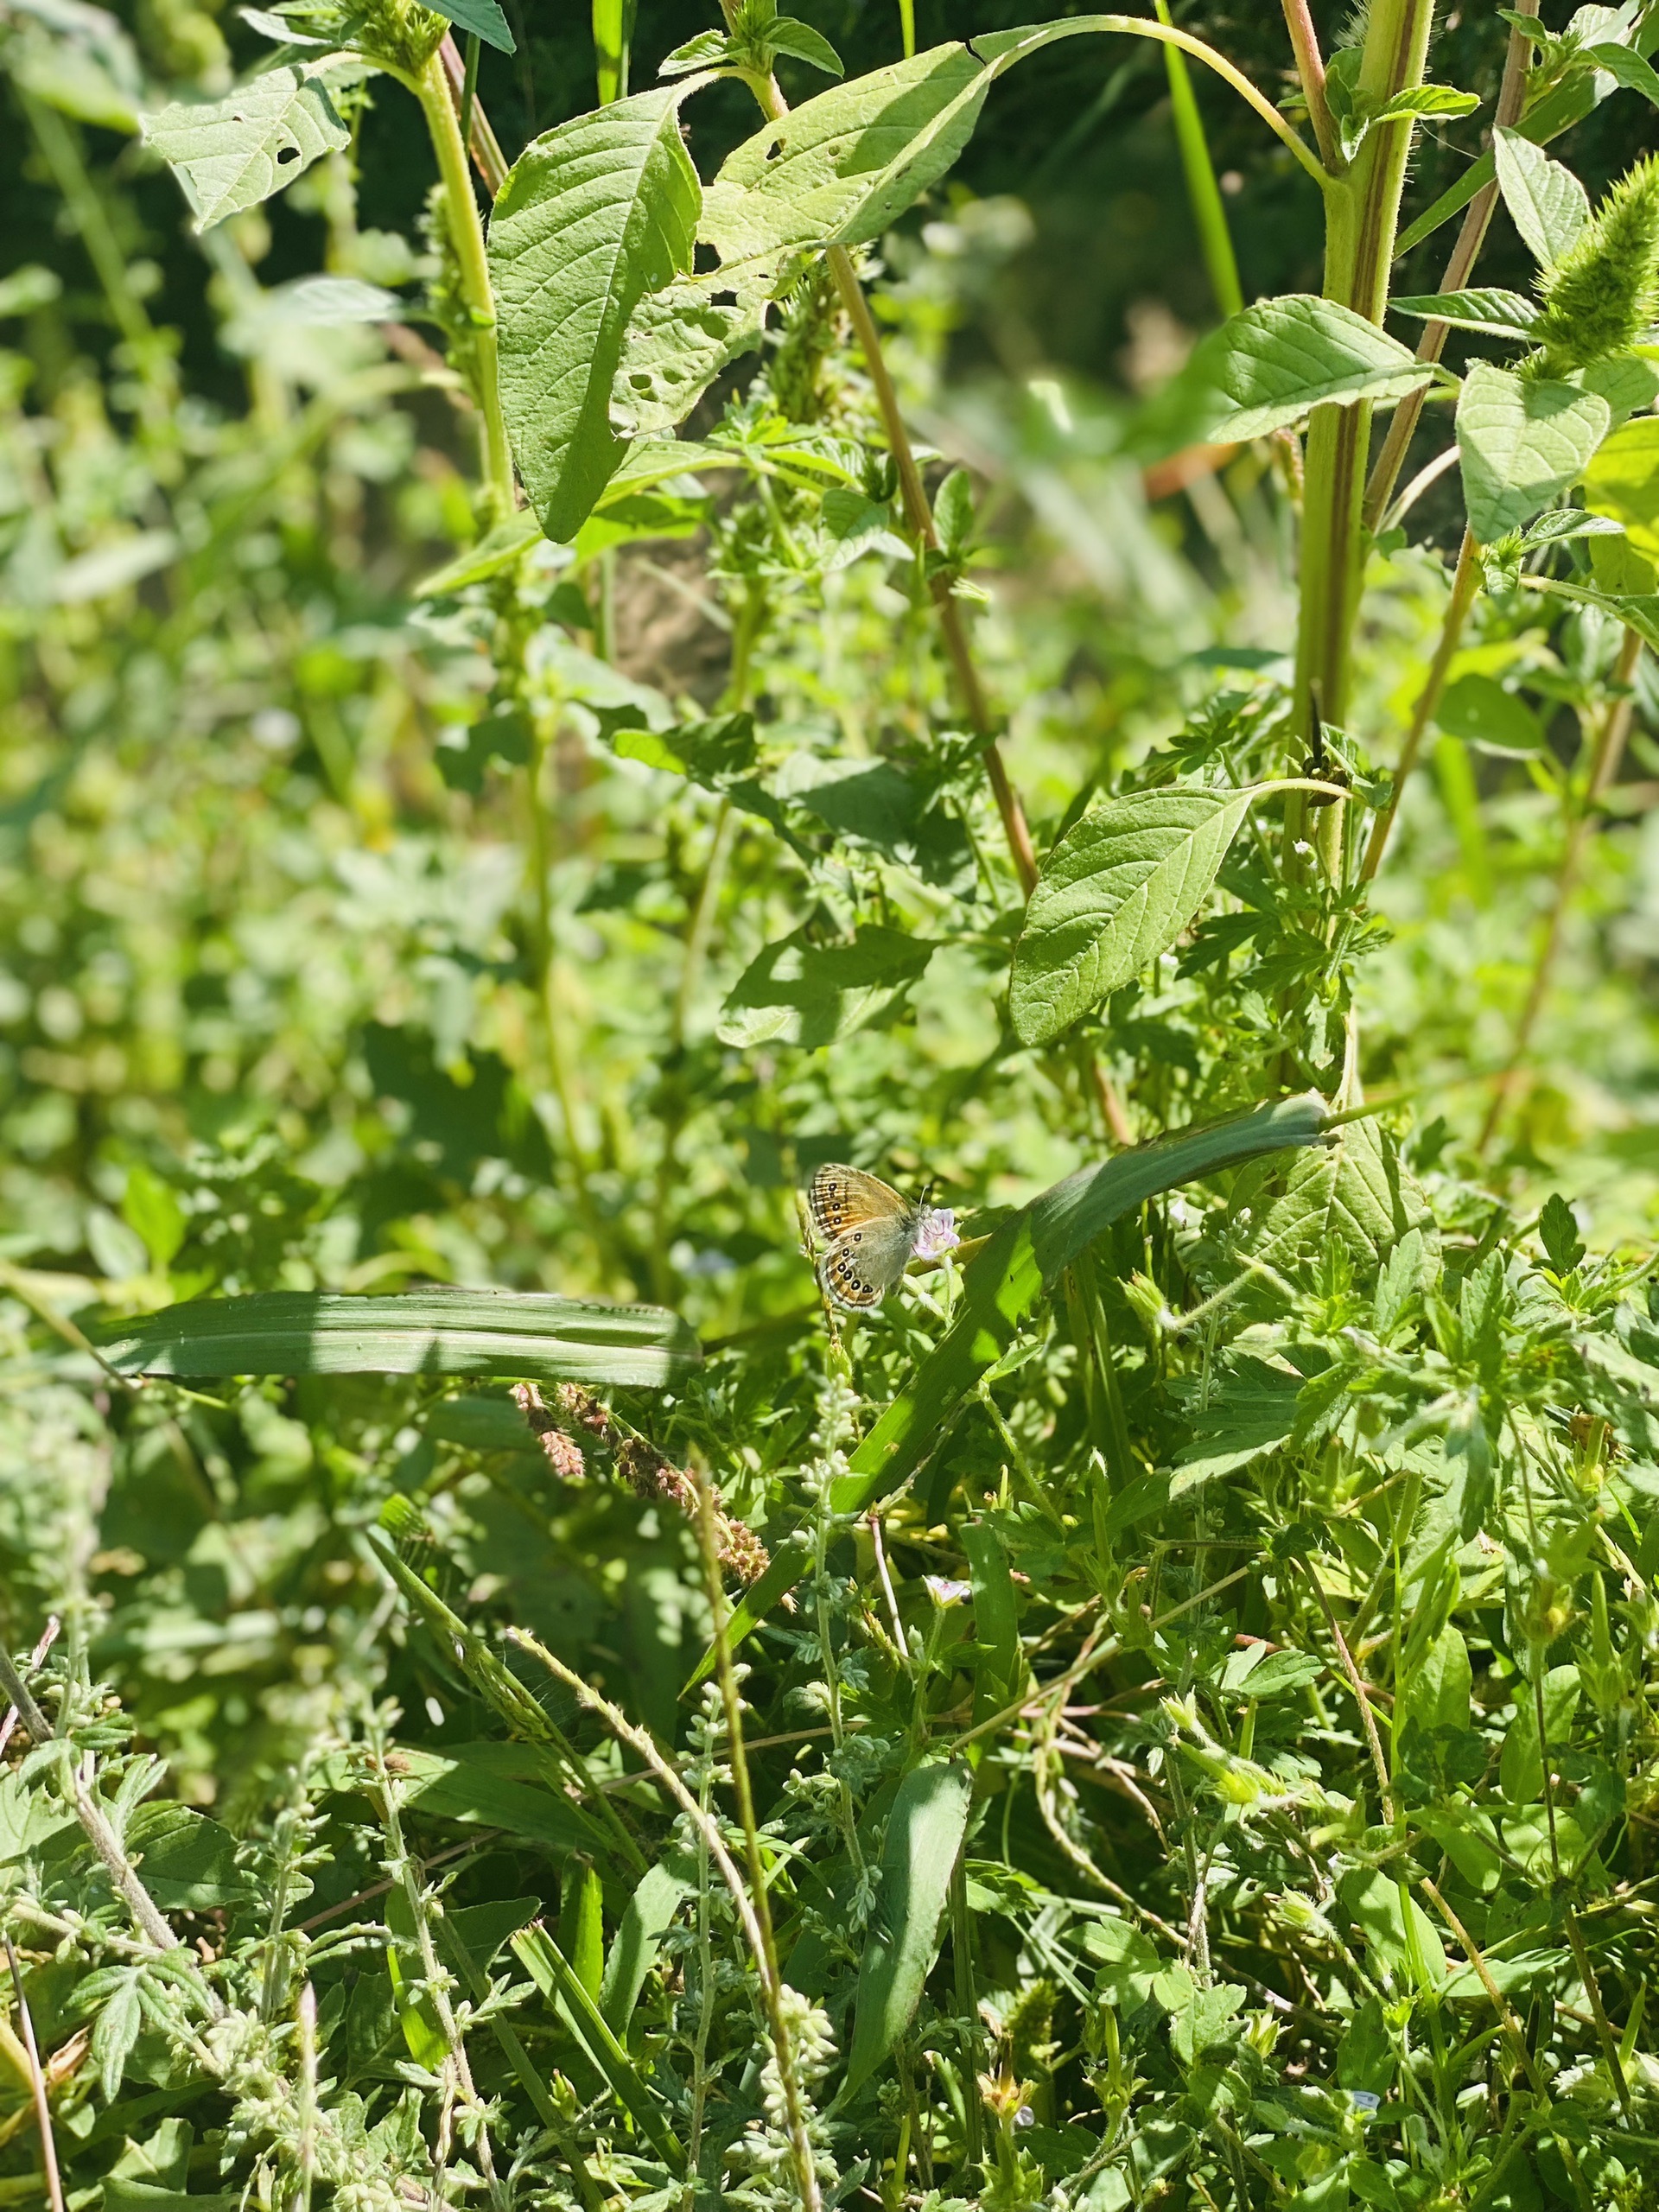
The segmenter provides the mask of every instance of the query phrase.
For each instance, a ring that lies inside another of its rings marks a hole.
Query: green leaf
[[[156,1268],[165,1268],[179,1251],[186,1234],[187,1218],[174,1188],[141,1162],[130,1168],[122,1201],[122,1216],[142,1239]]]
[[[118,2094],[127,2063],[142,2030],[143,2016],[137,1971],[129,1970],[100,2009],[92,2035],[91,2054],[106,2105],[113,2103]]]
[[[1514,1807],[1529,1806],[1541,1799],[1544,1788],[1544,1759],[1539,1735],[1537,1702],[1531,1682],[1522,1677],[1515,1682],[1516,1716],[1504,1735],[1497,1778],[1503,1797]],[[1556,1746],[1567,1741],[1580,1700],[1580,1679],[1578,1666],[1569,1663],[1548,1670],[1541,1681],[1545,1745]]]
[[[613,384],[610,405],[611,425],[621,435],[640,437],[660,435],[684,420],[711,383],[732,362],[760,346],[771,285],[767,275],[741,272],[734,277],[719,272],[671,283],[641,298],[628,321]]]
[[[664,731],[620,729],[612,741],[615,753],[660,770],[683,776],[713,791],[724,789],[731,779],[741,776],[755,766],[758,751],[753,715],[745,711],[704,721],[688,723]]]
[[[1431,115],[1461,115],[1471,112],[1482,104],[1476,94],[1442,85],[1423,84],[1389,92],[1374,106],[1367,105],[1364,111],[1368,123],[1376,124],[1411,117]]]
[[[778,16],[766,29],[766,41],[777,53],[787,54],[837,79],[844,76],[844,66],[836,50],[820,33],[804,22],[788,16]]]
[[[599,2006],[604,2018],[619,2038],[624,2037],[643,1985],[661,1949],[663,1941],[685,1898],[696,1892],[696,1875],[690,1862],[664,1859],[651,1866],[640,1878],[619,1923],[607,1957],[599,1993]]]
[[[473,584],[486,581],[515,565],[530,545],[543,537],[537,517],[528,509],[519,511],[505,522],[497,524],[481,539],[421,579],[410,594],[418,601],[454,594]]]
[[[1505,689],[1495,677],[1472,671],[1453,680],[1443,694],[1433,717],[1441,731],[1487,751],[1513,757],[1535,753],[1544,741],[1540,720],[1520,697]]]
[[[1076,824],[1046,858],[1015,949],[1009,1001],[1011,1020],[1022,1044],[1046,1045],[1166,950],[1197,914],[1256,791],[1147,791],[1110,802]]]
[[[1517,126],[1516,135],[1541,148],[1585,117],[1615,88],[1608,77],[1587,70],[1573,73],[1540,99]],[[1494,179],[1496,172],[1493,154],[1490,149],[1478,156],[1433,205],[1402,231],[1393,249],[1397,261],[1458,213]]]
[[[1549,158],[1539,147],[1514,129],[1499,128],[1493,137],[1496,173],[1504,203],[1524,243],[1542,267],[1553,267],[1571,247],[1590,219],[1590,201],[1584,188],[1570,169]]]
[[[1419,296],[1402,296],[1390,299],[1389,308],[1420,318],[1443,321],[1453,327],[1523,340],[1528,338],[1539,318],[1539,308],[1523,296],[1496,287]]]
[[[1217,1477],[1237,1470],[1286,1440],[1294,1430],[1302,1377],[1244,1356],[1219,1382],[1196,1421],[1193,1437],[1178,1453],[1170,1487],[1171,1497],[1179,1497]],[[1317,1153],[1307,1156],[1317,1164],[1325,1155]]]
[[[674,2134],[666,2105],[640,2074],[588,1990],[543,1925],[538,1923],[512,1936],[512,1949],[543,1993],[553,2000],[594,2063],[671,2173],[683,2173],[686,2163],[684,2149]]]
[[[1603,442],[1584,474],[1585,503],[1591,512],[1622,524],[1632,550],[1649,562],[1659,562],[1659,417],[1641,417],[1621,425]]]
[[[1638,92],[1652,104],[1659,107],[1659,75],[1649,62],[1627,46],[1605,41],[1583,49],[1586,58],[1612,76],[1620,86]]]
[[[1401,1166],[1396,1148],[1374,1120],[1362,1118],[1340,1128],[1323,1148],[1300,1155],[1292,1164],[1283,1192],[1272,1202],[1257,1231],[1254,1249],[1272,1264],[1281,1267],[1311,1256],[1316,1260],[1334,1241],[1346,1247],[1364,1266],[1374,1267],[1413,1226],[1432,1228],[1433,1216],[1421,1195]]]
[[[207,1911],[236,1904],[257,1894],[257,1886],[250,1872],[237,1868],[235,1836],[219,1823],[184,1806],[168,1803],[144,1808],[130,1823],[126,1837],[147,1887],[163,1910]]]
[[[1337,1885],[1341,1902],[1366,1938],[1371,1958],[1397,1980],[1427,1992],[1437,1989],[1447,1976],[1447,1962],[1436,1928],[1420,1905],[1403,1891],[1402,1882],[1382,1868],[1372,1868],[1347,1873]]]
[[[1128,2013],[1147,2001],[1162,1964],[1155,1948],[1125,1921],[1109,1918],[1087,1922],[1081,1933],[1082,1946],[1087,1956],[1098,1965],[1096,1988],[1118,2011]]]
[[[425,0],[434,11],[465,32],[474,35],[509,56],[517,51],[513,36],[497,0]]]
[[[888,1821],[874,1916],[866,1941],[857,1982],[854,2028],[842,2094],[850,2094],[882,2063],[912,2018],[939,1948],[939,1928],[973,1797],[972,1773],[964,1761],[930,1761],[909,1772],[900,1783]]]
[[[1465,1637],[1454,1625],[1448,1624],[1428,1645],[1420,1662],[1401,1685],[1399,1721],[1414,1715],[1427,1730],[1440,1727],[1466,1729],[1470,1724],[1472,1669]]]
[[[1559,1275],[1570,1272],[1585,1255],[1586,1249],[1579,1230],[1577,1221],[1568,1203],[1558,1193],[1552,1193],[1542,1207],[1538,1222],[1538,1233],[1553,1268]]]
[[[1191,404],[1198,410],[1185,434],[1210,442],[1242,442],[1296,423],[1319,404],[1398,399],[1431,379],[1433,372],[1406,347],[1355,311],[1315,296],[1293,294],[1259,302],[1231,318],[1203,340],[1160,404],[1160,409]]]
[[[643,299],[690,272],[702,191],[679,131],[678,110],[692,85],[656,88],[569,121],[533,142],[516,162],[496,200],[488,251],[499,322],[501,401],[521,475],[549,537],[574,537],[626,449],[609,421],[613,387],[630,318]]]
[[[1285,1100],[1206,1129],[1185,1132],[1123,1153],[1064,1179],[1001,1224],[965,1272],[956,1319],[856,1450],[831,1493],[836,1512],[861,1513],[904,1479],[939,1442],[945,1423],[962,1398],[1006,1351],[1044,1290],[1113,1223],[1157,1193],[1270,1153],[1318,1143],[1326,1118],[1324,1102],[1311,1095]]]
[[[804,928],[765,947],[730,990],[715,1031],[721,1042],[745,1048],[775,1040],[818,1048],[889,1012],[925,971],[938,947],[936,943],[879,925],[865,924],[845,944],[822,945],[812,943]]]
[[[144,142],[175,169],[200,232],[262,201],[297,177],[323,154],[345,149],[352,135],[334,105],[330,82],[361,74],[361,65],[336,54],[322,60],[273,68],[220,100],[209,103],[181,102],[141,118]]]
[[[1540,510],[1584,476],[1611,420],[1607,401],[1597,394],[1557,381],[1526,379],[1484,362],[1475,362],[1466,375],[1457,409],[1456,426],[1468,524],[1478,542],[1486,545],[1522,528]]]
[[[730,58],[730,40],[721,31],[710,29],[700,33],[669,54],[659,67],[658,75],[670,78],[687,75],[725,65]]]
[[[658,1387],[700,1362],[701,1351],[685,1322],[666,1309],[498,1290],[435,1290],[386,1298],[281,1292],[182,1303],[132,1322],[105,1324],[99,1338],[106,1361],[121,1374],[207,1376],[331,1374],[458,1374],[570,1379]]]

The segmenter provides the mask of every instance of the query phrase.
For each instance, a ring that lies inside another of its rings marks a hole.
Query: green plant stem
[[[49,2212],[65,2212],[65,2201],[60,2173],[47,2084],[40,2058],[31,2014],[23,1990],[21,1967],[9,1932],[3,1936],[5,1955],[22,2031],[22,2041],[27,2056],[29,2078],[41,2145]]]
[[[1339,158],[1337,136],[1326,95],[1325,70],[1306,0],[1282,0],[1283,10],[1295,58],[1300,81],[1321,157],[1327,170],[1335,171]],[[1165,14],[1160,5],[1160,20]]]
[[[600,105],[604,106],[626,95],[628,87],[630,25],[630,0],[592,0],[592,26],[595,55],[597,96]]]
[[[1178,46],[1166,43],[1164,52],[1173,116],[1192,209],[1217,307],[1224,318],[1241,313],[1244,305],[1233,244],[1186,59]],[[1154,0],[1159,22],[1170,26],[1168,0]]]
[[[1564,1913],[1565,1929],[1584,1984],[1612,2082],[1627,2123],[1635,2120],[1634,2109],[1616,2037],[1605,2009],[1599,1981],[1575,1912],[1569,1905]]]
[[[695,1832],[703,1839],[726,1884],[758,1971],[781,2081],[800,2096],[787,2024],[783,2011],[781,1982],[762,1866],[757,1880],[753,1871],[760,1862],[758,1836],[751,1827],[753,1897],[712,1816],[704,1811],[649,1733],[631,1723],[620,1711],[529,1631],[515,1628],[507,1631],[511,1640],[532,1655],[649,1768],[655,1778],[691,1821]],[[822,2212],[822,2200],[803,2119],[801,2141],[794,2146],[804,2202],[809,2212]],[[716,1663],[726,1676],[732,1674],[727,1612],[716,1564],[713,1578],[718,1598],[714,1611]],[[702,1522],[706,1560],[709,1556],[706,1522]],[[738,1759],[741,1758],[741,1733],[735,1738]],[[700,1495],[707,1496],[707,1485],[700,1479]]]
[[[819,2212],[821,2198],[808,2126],[806,2103],[782,2001],[783,1986],[772,1918],[766,1871],[761,1850],[744,1740],[741,1700],[728,1632],[726,1599],[720,1570],[714,1493],[705,1471],[699,1466],[695,1471],[698,1504],[698,1531],[711,1614],[717,1677],[727,1726],[727,1748],[747,1860],[754,1915],[761,1942],[762,1980],[801,2201],[809,2212]]]
[[[1341,727],[1346,721],[1350,700],[1352,639],[1363,569],[1361,518],[1371,420],[1371,405],[1363,401],[1351,407],[1325,405],[1314,410],[1307,435],[1301,550],[1300,599],[1293,728],[1304,743],[1311,738],[1314,715]],[[1327,182],[1324,296],[1382,325],[1413,123],[1404,118],[1372,128],[1347,170]],[[1433,0],[1374,0],[1368,15],[1358,73],[1358,91],[1381,98],[1422,82]],[[1339,825],[1327,831],[1340,850]]]
[[[505,181],[509,165],[483,106],[474,95],[467,140],[473,161],[492,200]],[[447,32],[439,47],[439,56],[454,95],[459,104],[464,100],[466,67],[452,34]]]
[[[1387,508],[1427,398],[1427,385],[1398,402],[1365,493],[1363,518],[1367,529],[1376,530]],[[1456,243],[1443,272],[1439,289],[1455,292],[1467,284],[1499,198],[1496,179],[1478,192],[1466,210]],[[1531,44],[1521,29],[1512,23],[1494,120],[1495,129],[1511,127],[1519,120],[1525,104],[1527,75]],[[1423,327],[1416,349],[1419,360],[1433,363],[1440,359],[1450,327],[1444,321],[1430,321]],[[1541,0],[1516,0],[1516,13],[1530,18],[1537,16]],[[1286,0],[1287,12],[1293,4],[1306,4],[1306,0]]]
[[[464,145],[470,149],[476,99],[477,79],[481,54],[481,38],[474,32],[467,34],[464,59],[464,75],[459,109],[458,125]]]
[[[913,58],[916,51],[916,33],[914,0],[899,0],[899,5],[904,57],[907,59]]]
[[[1619,767],[1633,718],[1634,702],[1630,691],[1643,642],[1638,632],[1626,627],[1612,674],[1613,696],[1604,715],[1582,796],[1570,815],[1548,921],[1507,1060],[1496,1085],[1477,1145],[1478,1154],[1484,1154],[1491,1142],[1523,1071],[1535,1026],[1548,1000],[1564,937],[1567,918],[1582,874],[1586,856],[1595,836],[1599,808]]]
[[[514,510],[515,493],[512,458],[499,394],[497,327],[482,226],[448,73],[438,51],[434,50],[416,84],[440,172],[448,229],[460,270],[462,291],[473,323],[478,368],[478,400],[481,414],[486,524],[504,520]]]
[[[463,2037],[449,1999],[451,1979],[437,1957],[433,1931],[434,1922],[421,1865],[410,1850],[402,1830],[399,1799],[401,1786],[387,1766],[383,1743],[372,1738],[369,1746],[371,1764],[378,1789],[391,1861],[388,1870],[401,1887],[414,1923],[423,1982],[448,2048],[448,2060],[461,2101],[472,2110],[478,2129],[473,2143],[492,2205],[500,2212],[509,2212],[508,2195],[496,2173],[484,2105],[477,2093]]]
[[[1437,710],[1481,578],[1478,550],[1471,533],[1465,529],[1439,640],[1422,689],[1418,696],[1396,768],[1389,801],[1374,820],[1359,873],[1362,882],[1373,880],[1381,866],[1406,785],[1414,767],[1427,730]]]

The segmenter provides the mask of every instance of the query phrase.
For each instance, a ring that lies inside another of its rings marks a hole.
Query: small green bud
[[[1648,156],[1614,185],[1571,248],[1541,282],[1545,307],[1536,330],[1541,351],[1534,359],[1538,374],[1553,378],[1627,350],[1639,341],[1659,308],[1659,162]]]

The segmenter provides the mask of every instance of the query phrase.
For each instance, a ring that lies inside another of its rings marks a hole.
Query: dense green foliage
[[[961,2207],[1636,2208],[1659,2187],[1652,1834],[1659,1797],[1659,1294],[1653,1287],[1659,491],[1656,10],[1313,9],[1325,60],[1292,41],[1307,11],[1199,5],[1032,23],[989,0],[974,40],[943,7],[594,0],[591,26],[480,0],[298,0],[268,15],[16,0],[0,17],[17,207],[0,296],[0,1638],[10,1713],[0,1767],[0,2203],[105,2208]],[[954,1208],[962,1239],[856,1314],[817,1289],[805,1187],[839,1160]]]

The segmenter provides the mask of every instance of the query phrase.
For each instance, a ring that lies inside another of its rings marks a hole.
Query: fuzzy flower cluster
[[[1659,311],[1659,160],[1649,156],[1614,184],[1575,241],[1542,280],[1543,311],[1535,331],[1541,348],[1535,362],[1539,374],[1554,377],[1625,352],[1641,341]]]
[[[585,1465],[582,1446],[569,1432],[572,1427],[587,1431],[611,1454],[619,1474],[643,1499],[668,1505],[695,1524],[698,1513],[697,1487],[690,1474],[669,1462],[648,1440],[628,1429],[596,1396],[578,1384],[566,1382],[556,1386],[551,1408],[534,1383],[516,1384],[512,1394],[553,1470],[562,1481],[580,1478]],[[771,1558],[765,1544],[746,1523],[726,1513],[717,1489],[714,1493],[716,1554],[721,1564],[747,1586],[764,1573]]]

